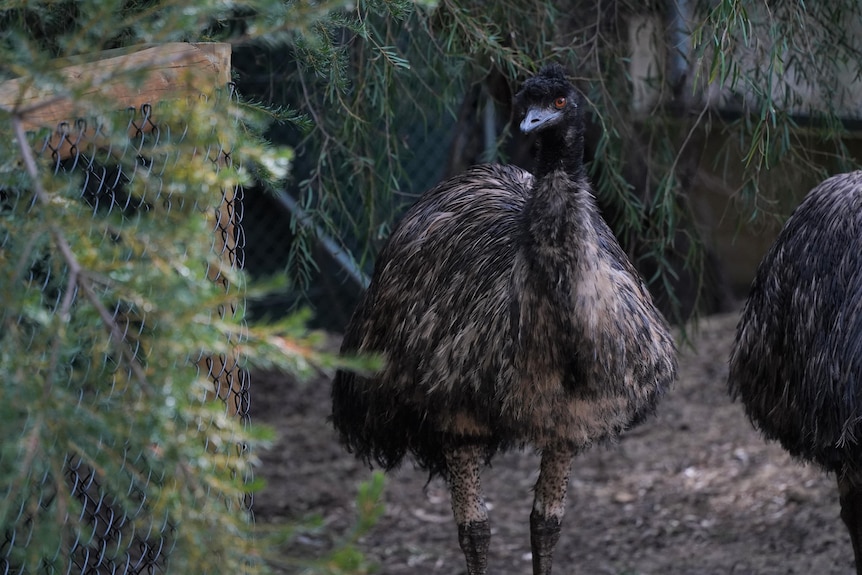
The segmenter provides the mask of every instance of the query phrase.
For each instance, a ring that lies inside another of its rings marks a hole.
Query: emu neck
[[[583,134],[572,126],[564,131],[554,131],[542,135],[537,142],[537,152],[535,174],[538,181],[556,171],[564,171],[572,180],[577,181],[585,178],[586,174],[583,162],[584,149]]]
[[[589,191],[586,178],[581,175],[570,175],[567,171],[559,169],[545,174],[536,180],[532,197],[527,209],[527,223],[532,245],[538,249],[545,247],[560,247],[567,251],[577,248],[583,235],[590,231],[589,221],[593,210],[593,199]]]
[[[531,245],[543,252],[542,247],[560,247],[565,252],[575,249],[581,237],[591,229],[589,221],[595,208],[583,162],[583,138],[576,131],[572,130],[558,135],[546,134],[538,143],[536,178],[527,216]],[[561,256],[561,252],[553,250],[545,254]]]

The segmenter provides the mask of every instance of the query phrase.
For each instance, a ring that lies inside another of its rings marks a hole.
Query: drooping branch
[[[87,300],[97,312],[104,326],[126,360],[132,372],[145,393],[151,394],[152,390],[144,369],[131,350],[126,344],[122,329],[96,294],[87,275],[79,262],[61,228],[55,224],[50,224],[49,229],[52,239],[68,269],[69,276],[66,299],[63,304],[67,311],[62,318],[65,322],[72,302],[70,294],[73,285],[80,288]],[[28,143],[22,119],[19,115],[13,115],[11,121],[23,162],[31,181],[33,191],[38,201],[44,206],[48,206],[51,200],[50,195],[42,185],[34,154]]]

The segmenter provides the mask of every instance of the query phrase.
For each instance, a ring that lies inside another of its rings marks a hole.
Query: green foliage
[[[81,2],[0,2],[0,80],[8,80],[0,107],[0,399],[0,522],[3,539],[15,539],[0,550],[0,565],[19,573],[66,572],[103,554],[108,560],[142,552],[134,537],[157,547],[165,570],[178,573],[250,573],[267,571],[261,540],[256,539],[242,499],[260,483],[248,481],[257,451],[271,443],[272,432],[244,424],[216,395],[209,371],[214,362],[241,357],[242,365],[275,366],[301,378],[342,365],[371,369],[371,361],[340,361],[317,352],[322,342],[306,331],[301,314],[273,324],[246,325],[242,316],[247,280],[221,253],[220,240],[232,241],[225,219],[213,224],[226,195],[257,178],[274,182],[286,177],[294,157],[291,150],[268,147],[260,136],[271,120],[294,119],[295,112],[233,101],[224,88],[195,81],[195,94],[153,104],[152,118],[159,128],[149,133],[129,132],[130,115],[113,100],[116,86],[143,87],[148,64],[84,76],[64,74],[63,66],[88,62],[100,72],[96,51],[142,43],[160,43],[240,34],[245,40],[290,33],[295,39],[315,29],[315,21],[344,3],[216,2],[177,3],[92,0]],[[73,123],[80,116],[99,136],[82,140],[64,164],[42,146],[50,131],[26,131],[44,109],[64,98],[75,107],[68,134],[73,142],[83,125]],[[86,177],[70,163],[94,164]],[[362,561],[339,549],[350,564]],[[26,99],[32,92],[44,95],[40,102]],[[117,177],[124,185],[110,190]]]
[[[232,573],[244,566],[252,546],[250,530],[240,504],[251,459],[237,456],[240,442],[254,449],[267,445],[268,434],[242,427],[240,420],[226,415],[222,404],[205,400],[213,386],[195,364],[200,355],[232,354],[229,335],[243,329],[238,317],[219,318],[216,309],[229,307],[236,296],[208,279],[207,268],[220,268],[233,286],[241,286],[244,280],[213,254],[211,213],[221,204],[222,190],[235,188],[243,176],[233,168],[217,171],[205,154],[194,155],[190,146],[203,147],[220,127],[225,135],[237,123],[230,110],[216,98],[156,107],[164,125],[189,125],[184,142],[164,141],[145,147],[154,163],[165,157],[182,157],[184,161],[165,165],[161,178],[140,176],[127,186],[133,210],[99,210],[81,200],[82,180],[52,171],[50,163],[32,153],[38,141],[25,135],[21,123],[27,116],[11,110],[2,126],[5,163],[0,182],[0,235],[3,239],[0,356],[4,442],[0,459],[0,523],[22,541],[32,532],[28,545],[12,545],[10,563],[30,573],[50,568],[65,572],[82,550],[73,551],[72,541],[91,541],[95,524],[70,518],[86,518],[93,509],[85,509],[68,480],[70,464],[91,469],[98,485],[89,496],[112,503],[114,512],[127,514],[135,528],[159,534],[170,523],[171,566],[181,572],[219,572],[228,564]],[[120,141],[120,129],[110,135]]]
[[[703,66],[698,69],[701,83],[725,87],[741,104],[741,118],[723,127],[730,135],[726,152],[743,154],[744,162],[739,190],[754,209],[764,203],[762,179],[779,174],[789,174],[789,181],[799,177],[821,179],[832,173],[853,169],[859,165],[847,151],[844,140],[849,134],[843,120],[857,115],[859,68],[862,46],[855,28],[862,15],[862,6],[850,0],[824,3],[787,2],[772,7],[764,4],[726,0],[716,4],[694,32]]]

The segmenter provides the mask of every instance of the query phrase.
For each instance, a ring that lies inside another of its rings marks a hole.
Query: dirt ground
[[[576,459],[562,534],[555,555],[555,574],[672,575],[761,575],[774,574],[851,575],[854,571],[851,545],[841,523],[834,478],[790,459],[777,445],[764,443],[748,423],[739,404],[731,403],[725,392],[726,363],[737,316],[725,315],[702,319],[692,349],[682,351],[679,383],[663,402],[655,418],[627,434],[619,445],[590,451]],[[311,516],[320,516],[326,529],[296,536],[286,555],[316,557],[349,529],[355,519],[354,503],[357,484],[371,473],[341,449],[327,423],[329,383],[325,378],[300,385],[275,374],[253,373],[251,393],[253,421],[274,426],[280,437],[272,450],[261,455],[263,464],[258,473],[268,484],[254,499],[258,525],[282,524]],[[460,574],[465,572],[445,484],[436,480],[426,485],[426,474],[408,464],[388,476],[385,492],[386,513],[359,545],[385,575],[427,574]],[[482,475],[493,528],[489,574],[531,574],[528,518],[539,459],[531,452],[513,452],[497,458]]]

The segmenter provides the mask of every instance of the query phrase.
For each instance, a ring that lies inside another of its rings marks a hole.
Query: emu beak
[[[524,119],[520,124],[520,129],[525,135],[535,130],[544,125],[554,118],[559,114],[559,111],[546,108],[531,107],[527,111]]]

